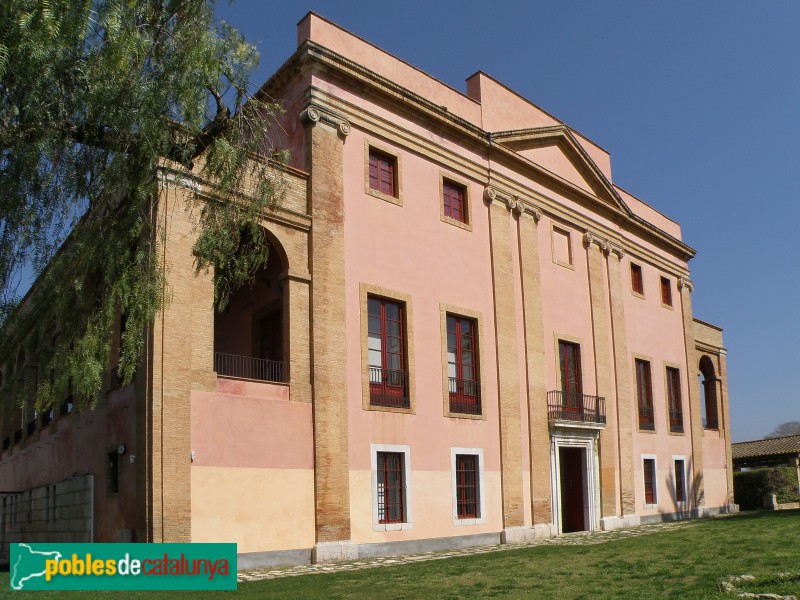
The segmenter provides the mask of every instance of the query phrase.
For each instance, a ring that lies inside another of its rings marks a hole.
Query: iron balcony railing
[[[410,408],[410,401],[408,387],[408,373],[399,370],[385,369],[378,367],[369,367],[370,402],[371,406],[377,406],[397,408]]]
[[[481,414],[481,410],[480,381],[466,380],[454,378],[449,378],[449,408],[451,413],[472,414]]]
[[[654,414],[654,410],[652,406],[643,405],[639,404],[638,409],[639,429],[642,430],[655,431]]]
[[[675,433],[683,433],[684,431],[682,410],[669,409],[669,420],[670,432]]]
[[[214,370],[219,376],[223,376],[271,382],[288,383],[288,366],[286,362],[214,352]]]
[[[554,390],[547,393],[549,421],[568,421],[585,423],[606,424],[605,401],[603,397]]]

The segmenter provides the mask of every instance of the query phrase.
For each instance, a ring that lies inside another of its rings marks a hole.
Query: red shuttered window
[[[636,375],[637,397],[639,424],[639,428],[645,430],[655,430],[654,419],[650,363],[644,360],[635,359]]]
[[[402,304],[381,298],[368,297],[368,362],[370,389],[370,404],[377,406],[408,408],[410,404],[407,383],[408,379],[405,364],[404,323],[404,308]]]
[[[665,277],[661,277],[660,281],[661,289],[661,301],[663,305],[668,306],[672,306],[672,297],[670,280]]]
[[[667,367],[666,370],[667,386],[667,390],[669,406],[669,422],[670,432],[675,433],[682,433],[684,430],[683,426],[680,372],[677,368]]]
[[[396,197],[396,159],[389,155],[370,148],[369,153],[369,184],[370,188],[385,194]]]
[[[655,459],[644,459],[643,462],[645,498],[645,503],[652,505],[657,503],[656,486],[656,479]]]
[[[377,484],[378,518],[380,524],[401,523],[405,522],[405,505],[404,458],[403,452],[377,452]]]
[[[456,485],[457,515],[459,519],[469,519],[480,518],[480,507],[478,477],[479,477],[478,466],[478,456],[474,455],[459,455],[456,455]]]
[[[466,196],[466,191],[465,187],[456,183],[444,179],[443,184],[443,204],[444,216],[463,223],[467,223],[465,198]]]
[[[680,459],[676,459],[674,462],[675,474],[676,498],[676,502],[686,502],[685,476],[685,467],[684,460]]]
[[[641,266],[631,263],[630,267],[631,269],[631,283],[632,291],[638,294],[643,295],[644,292],[643,287],[643,281],[642,270]]]
[[[450,411],[457,413],[481,414],[480,392],[480,384],[477,363],[476,327],[473,319],[451,315],[447,315],[447,347]]]

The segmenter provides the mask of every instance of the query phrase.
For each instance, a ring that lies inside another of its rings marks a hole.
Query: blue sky
[[[296,48],[296,24],[310,9],[458,89],[465,90],[464,79],[482,69],[611,152],[614,182],[682,224],[683,239],[699,251],[690,265],[695,286],[693,302],[695,316],[723,327],[728,356],[733,441],[761,438],[783,421],[800,420],[798,393],[788,373],[800,367],[800,321],[795,313],[800,287],[797,233],[800,143],[800,3],[787,1],[620,2],[426,2],[410,1],[395,3],[317,1],[310,3],[239,0],[231,5],[221,1],[216,10],[261,49],[262,64],[256,79],[260,85]]]

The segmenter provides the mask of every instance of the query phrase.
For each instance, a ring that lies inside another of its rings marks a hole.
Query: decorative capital
[[[505,204],[506,208],[518,215],[522,214],[524,208],[520,199],[512,194],[491,186],[487,186],[484,191],[484,196],[487,201],[492,202],[496,201]]]
[[[524,208],[524,214],[528,214],[532,216],[534,220],[537,224],[541,219],[543,215],[542,209],[535,205],[526,205]]]
[[[620,245],[614,242],[608,241],[610,253],[617,256],[618,259],[620,260],[625,256],[626,252],[624,248]]]
[[[317,105],[312,104],[300,113],[300,121],[306,126],[312,126],[318,123],[322,123],[335,128],[340,136],[345,137],[351,132],[351,124],[343,117]]]
[[[693,292],[693,283],[691,279],[684,277],[679,277],[677,281],[677,286],[680,291],[685,287],[687,288],[689,292]]]
[[[584,233],[583,240],[586,247],[589,248],[594,242],[604,254],[608,254],[610,247],[608,241],[596,235],[589,231]]]

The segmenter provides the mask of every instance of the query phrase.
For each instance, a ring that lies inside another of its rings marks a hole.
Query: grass
[[[693,526],[599,544],[583,546],[552,545],[351,572],[316,574],[240,584],[237,592],[123,592],[125,598],[138,597],[181,599],[229,598],[376,599],[384,598],[403,599],[435,598],[439,599],[484,598],[726,598],[734,600],[736,596],[719,592],[719,582],[732,575],[754,574],[756,581],[737,585],[738,591],[800,595],[800,510],[771,513],[759,512],[693,522]],[[119,592],[26,592],[25,599],[70,596],[89,600],[119,597]],[[8,572],[0,575],[0,598],[11,597],[14,592],[8,592]],[[778,573],[791,573],[794,577],[781,579]]]

